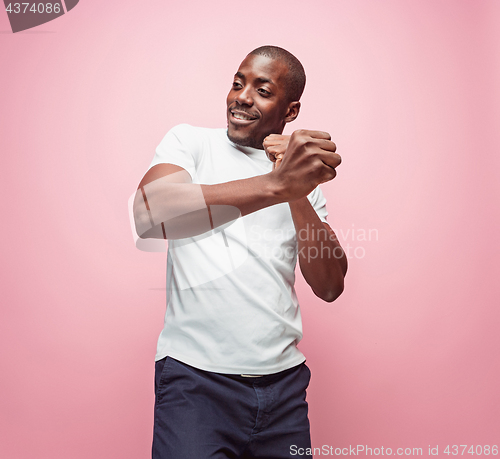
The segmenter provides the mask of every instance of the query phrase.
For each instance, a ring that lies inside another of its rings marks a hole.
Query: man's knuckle
[[[299,131],[294,131],[294,133],[292,135],[291,140],[301,145],[302,145],[305,140],[307,137],[304,130],[297,130]]]

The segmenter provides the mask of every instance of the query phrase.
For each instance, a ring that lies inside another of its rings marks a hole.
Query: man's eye
[[[237,82],[233,82],[232,87],[236,89],[237,89],[241,88],[241,84]]]
[[[261,88],[259,89],[258,90],[258,91],[261,95],[266,96],[270,96],[271,94],[270,92],[262,88]]]

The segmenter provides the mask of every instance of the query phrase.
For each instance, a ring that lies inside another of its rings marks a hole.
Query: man
[[[297,118],[306,76],[301,64],[292,54],[278,47],[264,46],[251,52],[240,65],[227,98],[227,130],[198,128],[180,124],[170,131],[159,146],[152,164],[139,186],[134,203],[134,213],[137,232],[142,238],[169,238],[167,277],[167,309],[164,328],[159,338],[155,368],[155,406],[153,459],[286,458],[304,451],[303,457],[309,457],[310,437],[305,393],[311,375],[297,346],[302,336],[300,313],[294,289],[294,268],[298,257],[302,274],[317,296],[330,303],[341,294],[347,266],[346,258],[333,232],[326,222],[326,203],[317,185],[334,179],[340,158],[329,134],[319,131],[296,131],[290,136],[281,135],[285,125]]]

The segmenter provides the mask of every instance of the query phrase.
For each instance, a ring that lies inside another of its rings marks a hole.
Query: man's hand
[[[263,145],[266,153],[269,159],[274,163],[273,170],[279,166],[283,157],[285,153],[290,139],[290,135],[285,135],[271,134],[264,139]]]
[[[320,184],[332,180],[336,175],[335,169],[341,162],[341,158],[336,152],[336,145],[332,142],[329,134],[322,131],[299,130],[294,132],[291,136],[271,135],[264,140],[264,147],[268,156],[276,165],[272,173],[280,184],[287,201],[293,201],[304,197]]]

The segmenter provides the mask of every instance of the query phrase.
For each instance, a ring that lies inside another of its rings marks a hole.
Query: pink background
[[[54,21],[25,32],[12,35],[4,9],[0,13],[0,100],[2,255],[0,457],[18,459],[148,458],[152,434],[153,360],[165,308],[165,255],[140,252],[133,247],[126,205],[166,130],[181,122],[210,127],[225,126],[225,99],[233,74],[246,53],[261,44],[276,44],[291,50],[304,64],[308,77],[302,113],[288,130],[306,128],[330,131],[344,160],[335,181],[323,187],[329,201],[330,223],[352,250],[345,294],[333,304],[323,303],[298,279],[305,334],[301,347],[314,374],[308,394],[314,446],[396,448],[439,446],[440,457],[446,445],[500,445],[499,365],[499,312],[500,104],[500,3],[493,0],[389,0],[208,2],[120,1],[82,0],[73,11]],[[360,231],[371,229],[372,240],[359,240]]]

